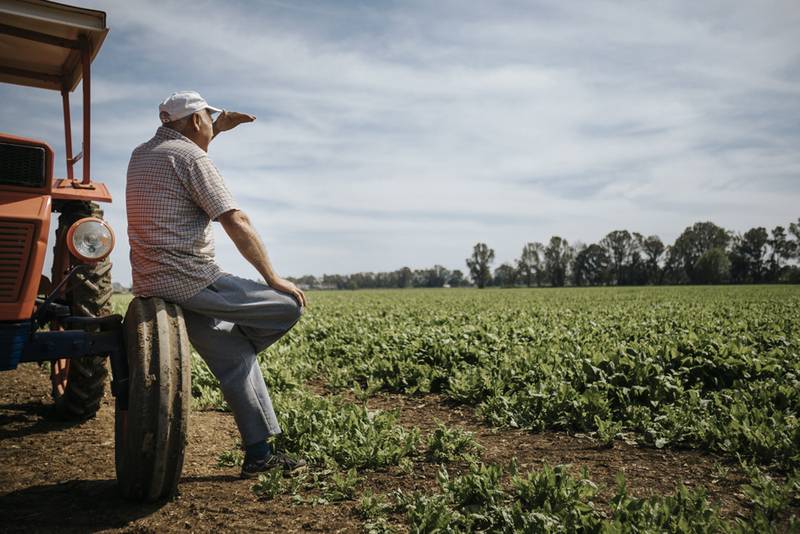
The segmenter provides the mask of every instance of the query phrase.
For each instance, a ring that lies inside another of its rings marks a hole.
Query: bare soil
[[[238,479],[238,468],[221,468],[216,465],[219,454],[232,448],[238,435],[230,413],[193,411],[190,419],[188,448],[178,496],[165,504],[138,504],[125,501],[117,494],[114,469],[113,402],[107,392],[97,417],[77,424],[57,420],[50,399],[48,369],[26,363],[13,372],[0,373],[0,532],[102,531],[143,533],[209,531],[360,532],[364,523],[355,512],[357,501],[317,504],[312,490],[299,503],[287,494],[271,500],[260,500],[251,490],[252,482]],[[612,448],[599,448],[591,438],[552,432],[534,434],[516,430],[496,430],[482,423],[468,407],[450,405],[437,395],[415,396],[380,394],[367,401],[370,410],[398,409],[403,426],[419,428],[424,439],[439,421],[472,431],[483,450],[483,461],[507,464],[515,456],[522,471],[544,465],[571,464],[576,473],[586,467],[590,478],[602,487],[598,505],[604,507],[614,491],[617,472],[625,472],[630,493],[641,496],[672,493],[680,482],[690,487],[703,486],[728,518],[749,513],[739,486],[745,479],[724,459],[698,451],[657,450],[616,442]],[[359,489],[385,493],[396,490],[435,489],[437,467],[419,454],[410,473],[397,468],[360,473],[364,480]],[[467,465],[455,463],[447,467],[453,472],[463,471]]]

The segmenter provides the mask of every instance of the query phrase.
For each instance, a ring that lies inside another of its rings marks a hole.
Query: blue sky
[[[438,264],[461,269],[475,242],[484,241],[496,250],[496,264],[517,258],[526,241],[545,241],[557,233],[572,242],[594,242],[615,228],[660,235],[668,243],[694,221],[711,220],[733,231],[787,224],[800,217],[800,49],[797,45],[800,5],[796,1],[732,2],[332,2],[260,1],[245,2],[85,1],[81,5],[106,10],[111,31],[93,67],[93,177],[108,184],[115,197],[106,214],[117,231],[114,280],[130,283],[124,204],[124,176],[131,150],[155,133],[158,103],[175,90],[196,89],[214,106],[256,114],[258,121],[222,135],[212,143],[210,153],[242,207],[254,218],[280,275],[295,275],[421,268]],[[58,153],[57,174],[64,176],[62,122],[58,93],[1,85],[1,131],[49,140]],[[224,270],[246,276],[257,276],[217,227],[217,256]],[[74,99],[73,116],[80,117],[79,98]]]

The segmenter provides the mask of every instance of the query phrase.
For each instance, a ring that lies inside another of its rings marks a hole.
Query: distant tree
[[[354,273],[348,276],[345,284],[345,288],[350,289],[365,289],[377,287],[375,273],[369,272],[360,272],[358,273]]]
[[[573,254],[568,269],[570,281],[573,286],[577,286],[586,285],[584,278],[585,278],[582,271],[582,258],[581,254],[588,246],[578,241],[572,246]]]
[[[642,248],[645,258],[645,263],[647,275],[647,283],[652,284],[660,284],[663,280],[663,274],[660,265],[660,261],[666,250],[665,246],[661,240],[657,235],[652,235],[645,238],[642,242]]]
[[[731,264],[730,275],[730,281],[733,283],[747,283],[751,281],[750,276],[748,260],[744,252],[744,248],[742,244],[743,237],[740,235],[733,235],[729,253],[728,255]]]
[[[628,263],[624,270],[626,284],[641,285],[645,285],[649,283],[649,276],[648,267],[644,258],[644,245],[645,237],[641,234],[637,232],[632,232],[632,238],[633,244],[630,253]]]
[[[560,287],[565,285],[569,268],[573,255],[573,250],[569,245],[568,241],[558,236],[553,236],[545,250],[545,266],[548,277],[552,286]]]
[[[490,266],[494,259],[494,251],[488,247],[485,243],[477,243],[474,247],[473,252],[471,257],[466,259],[466,263],[469,269],[470,275],[474,283],[480,288],[484,288],[491,280],[491,273]]]
[[[345,282],[345,278],[341,275],[334,275],[324,274],[322,278],[322,284],[329,288],[344,289]]]
[[[789,232],[793,237],[793,239],[787,242],[787,248],[790,255],[795,259],[800,260],[800,217],[797,221],[789,224]],[[795,264],[793,265],[787,265],[780,281],[790,283],[800,283],[800,265]]]
[[[597,244],[592,244],[588,246],[580,249],[575,256],[572,272],[574,285],[578,286],[585,285],[602,285],[608,282],[610,260],[606,248]]]
[[[419,280],[418,287],[443,287],[450,277],[450,271],[441,265],[435,265],[433,268],[419,271],[417,271],[418,275],[414,278]]]
[[[672,267],[681,267],[689,281],[693,283],[708,283],[702,281],[703,275],[695,272],[695,268],[699,259],[707,252],[713,249],[719,249],[725,251],[730,240],[730,235],[726,230],[709,221],[707,222],[699,222],[685,229],[670,249],[670,256],[669,261]]]
[[[768,260],[767,273],[767,279],[772,282],[778,281],[782,272],[783,265],[793,257],[793,243],[787,237],[785,228],[781,226],[777,226],[772,230],[768,243],[771,250]]]
[[[703,284],[720,284],[728,281],[731,264],[727,254],[724,249],[716,247],[707,251],[698,259],[693,267],[693,272],[695,277],[693,282]]]
[[[789,232],[794,236],[793,247],[793,251],[796,255],[800,256],[800,218],[798,218],[798,221],[790,223],[789,228]]]
[[[661,284],[679,284],[688,283],[689,279],[683,264],[683,260],[673,245],[666,246],[664,257],[665,261],[661,273]]]
[[[437,285],[434,287],[442,287],[447,284],[452,274],[450,270],[440,265],[435,265],[432,270],[433,272],[433,279]]]
[[[766,255],[769,241],[769,237],[766,229],[762,227],[749,229],[743,236],[734,237],[730,255],[732,280],[736,282],[752,282],[757,283],[762,281],[766,273],[765,264]]]
[[[511,263],[504,263],[494,270],[494,281],[495,285],[503,287],[512,287],[515,285],[517,277],[517,270]]]
[[[317,279],[312,275],[305,275],[293,281],[295,283],[303,287],[308,288],[315,288],[319,285]]]
[[[791,242],[790,250],[791,254],[794,258],[800,259],[800,218],[798,218],[797,222],[790,223],[789,228],[789,232],[794,238]],[[800,267],[796,265],[791,267],[792,272],[789,281],[795,283],[800,282]]]
[[[467,281],[465,280],[463,272],[459,270],[453,270],[450,275],[450,277],[447,283],[452,287],[460,287],[466,285]]]
[[[535,280],[539,286],[542,278],[540,274],[543,269],[543,257],[544,246],[538,242],[532,242],[526,244],[523,248],[522,253],[517,263],[517,268],[521,279],[527,287],[530,287]]]
[[[397,276],[397,271],[390,272],[384,272],[376,273],[375,277],[376,287],[383,288],[394,288],[398,287]]]
[[[413,280],[413,271],[408,267],[404,267],[397,271],[397,287],[402,288],[407,288],[412,286]]]
[[[359,287],[356,281],[350,276],[346,277],[345,276],[344,282],[341,288],[339,289],[354,290],[359,289]]]
[[[610,262],[610,267],[613,277],[613,282],[618,285],[624,285],[628,283],[626,275],[626,269],[629,265],[632,254],[635,248],[635,243],[631,234],[626,230],[616,230],[609,233],[600,241],[600,245],[606,249]]]

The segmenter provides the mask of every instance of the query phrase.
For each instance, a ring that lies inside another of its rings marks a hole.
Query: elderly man
[[[218,134],[255,119],[252,115],[213,109],[196,91],[176,92],[161,103],[159,116],[162,123],[154,137],[133,151],[127,173],[126,200],[134,295],[142,297],[158,297],[181,304],[190,341],[218,379],[224,396],[231,408],[245,447],[245,459],[241,473],[242,478],[250,478],[270,469],[279,468],[289,474],[305,468],[305,462],[273,450],[266,439],[281,432],[256,355],[286,334],[299,319],[306,302],[303,292],[275,272],[262,242],[246,214],[239,208],[218,171],[207,155],[209,142]],[[223,273],[214,261],[214,247],[211,221],[219,221],[244,258],[253,265],[267,283],[262,284]],[[212,122],[215,113],[221,114]]]

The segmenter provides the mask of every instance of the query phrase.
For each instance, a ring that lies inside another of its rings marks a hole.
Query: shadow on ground
[[[9,493],[0,497],[0,523],[3,531],[48,532],[57,532],[71,531],[90,532],[123,527],[136,520],[151,514],[161,508],[166,503],[133,503],[122,498],[118,493],[116,480],[76,480],[55,484],[34,486]]]
[[[35,401],[12,404],[0,404],[0,440],[3,440],[61,431],[82,424],[83,420],[66,420],[59,418],[53,405]]]

